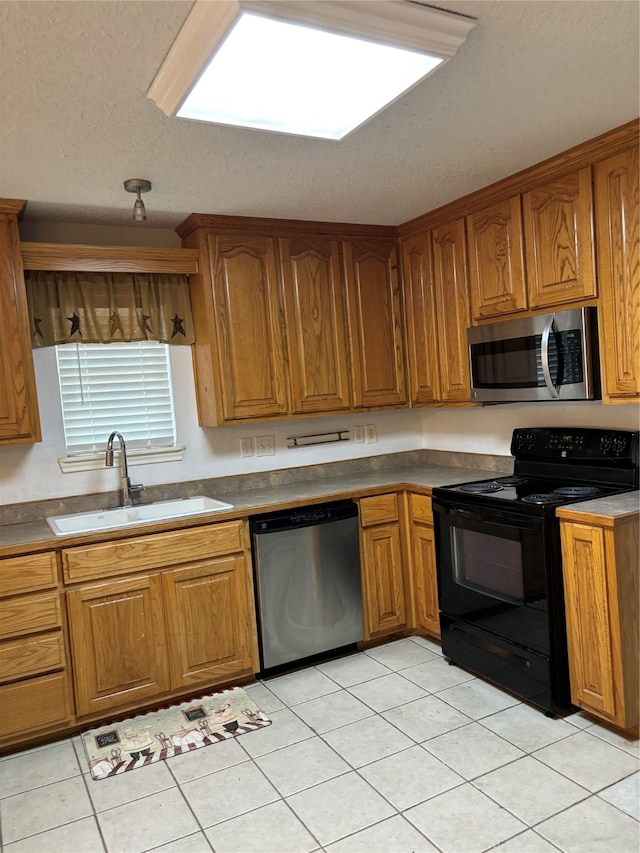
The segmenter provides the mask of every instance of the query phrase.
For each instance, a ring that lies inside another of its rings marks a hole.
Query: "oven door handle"
[[[544,381],[547,388],[552,398],[559,399],[559,393],[552,380],[549,361],[549,341],[551,332],[554,331],[555,315],[551,315],[545,323],[541,337],[541,358]]]
[[[498,511],[486,509],[479,511],[470,510],[458,507],[448,509],[447,514],[453,523],[456,516],[476,521],[490,528],[502,528],[532,530],[538,530],[541,526],[541,519],[536,516],[523,516],[512,514],[502,513]]]

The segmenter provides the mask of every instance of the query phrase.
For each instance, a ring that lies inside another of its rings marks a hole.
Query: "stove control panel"
[[[511,453],[518,459],[541,459],[545,460],[570,459],[577,461],[600,460],[612,461],[616,460],[638,465],[638,431],[610,430],[590,428],[544,428],[536,427],[515,429],[512,436]]]

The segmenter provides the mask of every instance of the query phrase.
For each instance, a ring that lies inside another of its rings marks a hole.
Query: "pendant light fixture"
[[[124,181],[124,190],[131,193],[136,193],[137,197],[133,209],[133,221],[144,221],[147,219],[145,206],[140,193],[150,192],[152,186],[150,181],[143,179],[129,179]]]

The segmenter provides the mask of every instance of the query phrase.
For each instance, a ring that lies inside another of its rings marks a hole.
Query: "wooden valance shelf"
[[[25,242],[20,245],[24,270],[31,270],[115,272],[193,274],[198,272],[199,251],[192,249],[174,249],[135,247],[104,246],[29,242]]]

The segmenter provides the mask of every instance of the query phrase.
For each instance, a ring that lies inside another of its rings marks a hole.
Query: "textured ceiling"
[[[454,59],[378,116],[339,143],[168,119],[145,94],[191,6],[191,2],[144,0],[62,0],[0,0],[0,197],[28,199],[26,220],[129,225],[133,198],[125,193],[121,183],[130,176],[151,179],[154,190],[146,197],[149,227],[172,228],[192,212],[398,224],[636,117],[639,109],[639,3],[614,0],[442,0],[433,5],[475,17],[478,23]]]

